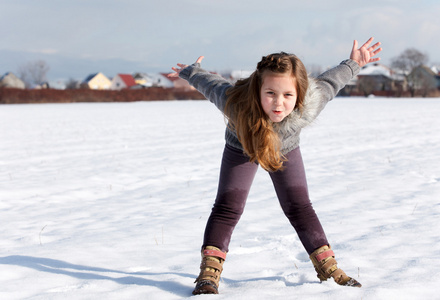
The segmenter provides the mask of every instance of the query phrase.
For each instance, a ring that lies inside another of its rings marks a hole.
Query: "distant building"
[[[372,94],[391,95],[400,95],[405,90],[406,86],[405,76],[402,75],[395,72],[389,68],[379,63],[374,63],[362,67],[359,73],[340,91],[339,95],[343,96],[354,95],[362,95],[367,96]]]
[[[138,72],[133,75],[134,78],[138,88],[155,87],[166,87],[164,88],[172,87],[174,86],[172,82],[166,78],[162,77],[164,76],[160,74],[156,74],[144,73]]]
[[[427,66],[421,65],[422,66],[415,67],[410,73],[407,77],[408,82],[410,91],[412,96],[415,96],[416,93],[424,97],[437,90],[440,88],[440,77],[437,73]]]
[[[91,74],[84,79],[80,86],[83,88],[86,88],[100,90],[105,90],[110,88],[112,82],[103,74],[99,72],[100,73],[97,73]]]
[[[130,88],[136,85],[136,82],[132,75],[128,74],[118,74],[112,79],[110,89],[115,90],[119,90],[123,89]]]
[[[367,95],[371,94],[376,91],[391,91],[393,85],[392,70],[387,67],[379,63],[375,63],[363,66],[357,76],[358,80],[358,88],[363,94]]]
[[[11,72],[6,72],[0,79],[0,88],[12,88],[25,89],[25,83],[14,74]]]

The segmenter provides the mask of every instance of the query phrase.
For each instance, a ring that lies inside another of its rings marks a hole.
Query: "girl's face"
[[[261,105],[264,111],[272,122],[280,122],[294,110],[297,98],[296,79],[290,74],[280,74],[267,71],[262,75],[263,83],[260,92]]]

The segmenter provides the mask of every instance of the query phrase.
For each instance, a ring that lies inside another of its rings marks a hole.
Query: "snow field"
[[[208,101],[173,101],[167,102],[7,105],[0,107],[0,235],[0,299],[95,299],[99,297],[110,299],[180,299],[190,297],[200,261],[200,248],[205,224],[216,193],[219,167],[224,143],[224,118]],[[320,284],[306,253],[280,208],[268,174],[260,168],[255,179],[244,214],[233,235],[217,299],[285,299],[409,299],[436,298],[440,258],[439,217],[440,173],[438,144],[440,140],[440,99],[385,99],[337,98],[328,105],[315,124],[303,130],[301,146],[312,201],[334,250],[340,267],[363,284],[361,289],[341,287],[330,281]],[[213,296],[203,295],[196,299],[206,299]]]

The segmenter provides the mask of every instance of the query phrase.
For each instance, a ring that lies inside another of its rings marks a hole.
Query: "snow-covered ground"
[[[216,192],[219,167],[224,143],[224,118],[208,101],[136,102],[135,103],[6,105],[0,107],[0,299],[180,299],[190,297],[194,279],[198,275],[203,231]],[[234,233],[220,287],[220,296],[202,295],[196,299],[439,299],[438,286],[440,275],[440,99],[376,99],[338,98],[328,105],[315,124],[303,131],[301,147],[306,167],[312,201],[336,254],[340,267],[363,284],[361,289],[337,286],[332,280],[320,285],[307,255],[280,208],[268,175],[262,169],[258,172],[243,216]]]

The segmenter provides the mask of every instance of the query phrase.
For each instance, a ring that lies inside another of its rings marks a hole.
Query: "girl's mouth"
[[[273,113],[277,115],[283,114],[282,113],[282,111],[278,111],[274,110]]]

